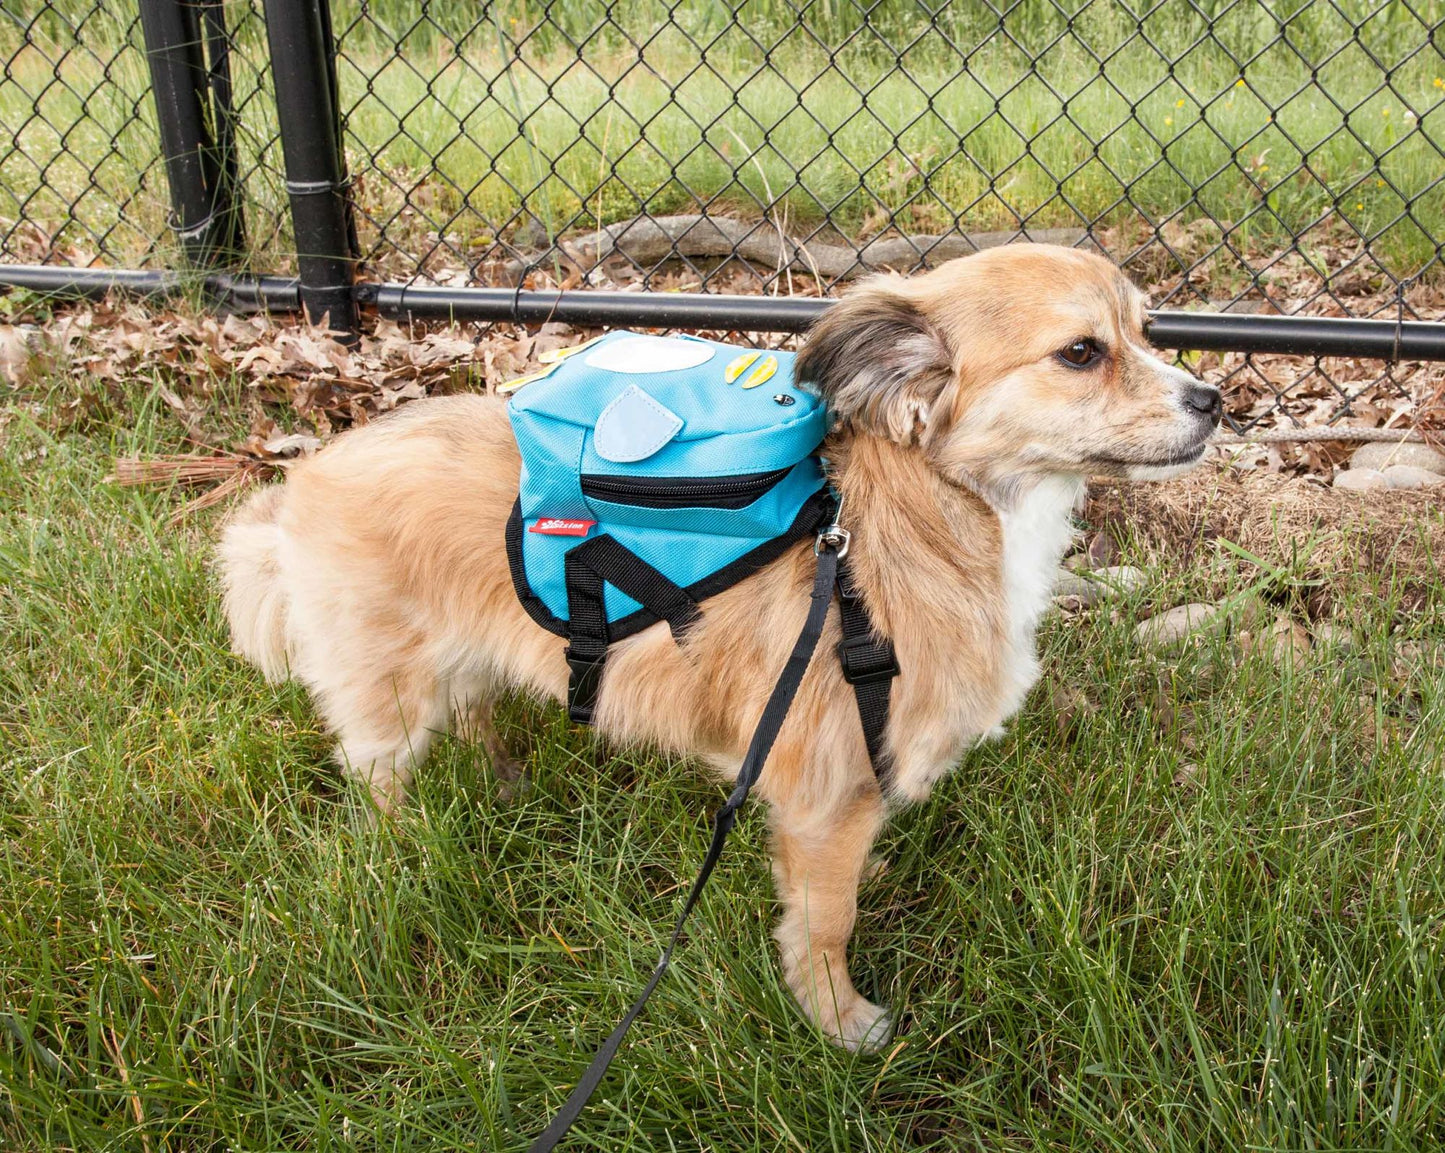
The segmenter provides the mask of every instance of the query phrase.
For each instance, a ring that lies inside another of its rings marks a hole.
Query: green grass
[[[749,0],[737,6],[640,4],[602,8],[570,1],[498,4],[479,22],[473,8],[394,0],[365,7],[337,3],[341,87],[366,247],[422,257],[443,238],[456,252],[482,254],[496,237],[527,223],[532,239],[636,215],[710,209],[756,217],[766,211],[804,233],[826,220],[849,237],[877,230],[891,215],[905,231],[1095,224],[1137,231],[1207,215],[1227,225],[1233,246],[1264,251],[1328,217],[1364,236],[1394,275],[1438,274],[1438,239],[1445,234],[1445,51],[1437,41],[1445,0],[1398,3],[1159,3],[1135,17],[1123,5],[1020,2],[1001,17],[982,5],[945,5],[931,25],[918,5],[883,2],[864,21],[856,5],[815,3],[802,23],[778,0]],[[31,217],[84,244],[86,231],[127,252],[163,234],[165,186],[154,166],[137,194],[137,177],[155,154],[153,117],[138,51],[123,52],[106,75],[95,67],[127,33],[125,20],[89,16],[57,81],[50,59],[75,44],[74,18],[41,20],[31,34],[38,47],[17,51],[16,27],[0,24],[0,55],[13,58],[0,84],[0,118],[21,127],[14,147],[0,149],[0,217]],[[234,12],[240,46],[234,58],[253,235],[263,267],[281,260],[286,249],[273,111],[262,75],[265,36],[255,12]]]
[[[373,832],[327,759],[328,743],[300,689],[271,687],[230,655],[205,557],[213,521],[166,527],[177,496],[117,489],[103,479],[117,454],[180,449],[174,421],[143,383],[122,399],[68,386],[4,412],[0,508],[0,1146],[17,1150],[519,1149],[538,1131],[645,977],[707,841],[703,815],[722,795],[683,764],[604,750],[553,708],[518,700],[505,709],[504,730],[525,753],[533,787],[520,801],[501,798],[479,749],[448,738],[420,775],[419,793],[395,825]],[[1165,663],[1131,642],[1134,609],[1043,631],[1048,683],[1080,686],[1099,704],[1065,739],[1039,690],[1002,743],[973,754],[929,803],[896,818],[881,844],[892,865],[864,890],[853,967],[862,991],[901,1010],[901,1033],[884,1058],[833,1050],[800,1019],[776,974],[762,811],[746,815],[675,964],[579,1127],[575,1149],[1434,1150],[1445,1140],[1445,851],[1440,753],[1445,691],[1437,673],[1398,681],[1384,674],[1393,642],[1445,643],[1438,586],[1411,610],[1386,577],[1339,573],[1335,603],[1358,621],[1359,660],[1318,657],[1291,674],[1266,661],[1236,663],[1223,645]],[[1232,552],[1188,570],[1155,574],[1146,595],[1164,604],[1253,581]],[[1174,783],[1185,760],[1201,767],[1188,783]],[[239,437],[240,414],[213,431]]]

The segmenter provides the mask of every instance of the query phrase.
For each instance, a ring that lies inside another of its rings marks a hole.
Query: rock
[[[1277,663],[1291,665],[1308,657],[1310,650],[1309,636],[1304,627],[1287,616],[1280,615],[1269,628],[1256,633],[1246,632],[1241,633],[1239,639],[1241,651],[1246,655],[1251,655],[1273,660]]]
[[[1396,465],[1404,465],[1445,475],[1445,454],[1429,445],[1413,443],[1391,443],[1382,442],[1364,444],[1351,455],[1351,469],[1366,468],[1380,470]]]
[[[1141,569],[1131,566],[1111,566],[1096,570],[1092,577],[1112,593],[1127,593],[1142,587],[1148,582],[1147,574]]]
[[[1053,592],[1056,604],[1067,609],[1088,608],[1107,597],[1124,594],[1143,585],[1148,579],[1143,571],[1131,566],[1118,566],[1086,572],[1072,572],[1064,568],[1058,572]]]
[[[1418,641],[1405,641],[1394,644],[1390,659],[1390,670],[1392,677],[1399,681],[1406,681],[1427,672],[1434,673],[1445,667],[1445,649],[1430,646]]]
[[[1378,470],[1367,468],[1352,467],[1349,470],[1337,473],[1332,484],[1337,489],[1356,492],[1376,491],[1388,488],[1389,484],[1384,474]]]
[[[1090,568],[1095,570],[1108,568],[1114,565],[1118,558],[1119,551],[1113,536],[1104,532],[1098,532],[1093,535],[1089,541],[1086,552]]]
[[[1340,653],[1351,651],[1355,645],[1355,638],[1353,632],[1349,627],[1329,622],[1321,622],[1314,627],[1313,638],[1316,647]]]
[[[1093,715],[1098,708],[1081,689],[1073,686],[1055,685],[1050,692],[1050,706],[1053,716],[1056,730],[1061,740],[1068,742],[1081,720]]]
[[[1067,601],[1078,602],[1074,607],[1081,608],[1090,606],[1098,600],[1103,594],[1094,581],[1081,574],[1062,569],[1056,575],[1053,593],[1056,603]]]
[[[1225,605],[1198,603],[1191,603],[1172,608],[1140,623],[1135,630],[1135,640],[1150,648],[1158,650],[1176,645],[1191,636],[1213,634],[1226,626],[1229,620]]]
[[[1381,474],[1391,489],[1417,489],[1445,484],[1445,475],[1412,465],[1396,464],[1386,467]]]
[[[1280,615],[1267,634],[1278,656],[1288,660],[1302,660],[1308,657],[1311,649],[1309,634],[1303,625],[1287,616]]]
[[[1203,769],[1197,762],[1186,761],[1181,762],[1172,780],[1173,785],[1177,788],[1186,789],[1193,787],[1199,782],[1203,775]]]

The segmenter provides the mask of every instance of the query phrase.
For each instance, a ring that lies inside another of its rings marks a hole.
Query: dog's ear
[[[919,310],[885,279],[864,284],[831,307],[813,326],[794,366],[797,379],[821,395],[840,419],[905,444],[920,438],[933,418],[933,407],[952,377],[951,357],[942,336]]]

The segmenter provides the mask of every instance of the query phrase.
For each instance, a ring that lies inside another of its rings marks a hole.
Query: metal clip
[[[820,531],[815,542],[815,555],[820,554],[825,547],[835,549],[840,559],[847,555],[851,542],[851,533],[836,523],[825,527]]]
[[[846,556],[851,543],[851,533],[840,524],[843,507],[843,499],[840,495],[832,522],[820,530],[815,541],[815,556],[820,554],[825,547],[835,549],[840,560]]]

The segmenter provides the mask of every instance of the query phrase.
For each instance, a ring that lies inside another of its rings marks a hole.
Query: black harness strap
[[[833,546],[825,542],[818,555],[817,572],[805,623],[757,724],[731,794],[714,816],[711,842],[699,873],[690,890],[659,961],[642,992],[600,1048],[569,1098],[530,1148],[530,1153],[549,1153],[561,1141],[599,1085],[630,1026],[642,1010],[667,969],[685,923],[720,856],[726,838],[735,823],[737,813],[757,781],[819,641],[836,582],[839,558]]]
[[[564,572],[569,614],[569,644],[565,654],[570,670],[568,698],[569,714],[574,721],[591,722],[610,640],[603,586],[609,583],[668,623],[675,640],[680,641],[699,614],[698,606],[689,593],[610,536],[601,535],[565,553]]]
[[[850,569],[845,559],[840,563],[838,585],[842,639],[836,649],[844,677],[853,687],[865,741],[872,766],[881,786],[886,780],[891,766],[889,757],[883,745],[889,710],[892,680],[901,673],[891,640],[877,634],[864,604],[853,583]]]

